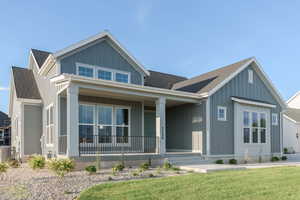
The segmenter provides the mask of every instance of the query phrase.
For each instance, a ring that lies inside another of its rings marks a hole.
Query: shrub
[[[144,171],[149,169],[150,166],[148,162],[141,164],[139,168]]]
[[[66,159],[51,159],[48,163],[48,165],[49,169],[53,171],[55,174],[61,178],[63,178],[66,174],[70,172],[74,169],[75,165],[73,161],[74,160]]]
[[[170,168],[174,171],[180,171],[180,168],[172,166],[174,167]]]
[[[163,164],[163,168],[166,169],[171,169],[172,168],[172,164],[167,160],[165,160]]]
[[[281,160],[287,160],[287,156],[283,156],[282,155]]]
[[[271,159],[271,162],[275,162],[280,160],[279,159],[277,156],[273,156]]]
[[[288,148],[284,148],[283,151],[284,149],[284,154],[288,154]]]
[[[223,160],[216,160],[216,162],[214,163],[219,164],[224,164]]]
[[[120,163],[118,164],[117,164],[112,168],[112,172],[114,175],[119,172],[123,171],[124,167],[125,168],[124,164]]]
[[[29,166],[33,169],[35,170],[36,169],[42,169],[44,168],[46,163],[45,158],[44,156],[40,155],[35,155],[31,157],[28,161]]]
[[[20,162],[18,160],[14,159],[13,159],[9,161],[8,160],[8,165],[12,168],[16,168],[20,167]]]
[[[137,171],[133,171],[132,174],[132,176],[137,177],[135,176],[139,176],[139,173]]]
[[[0,163],[0,174],[5,173],[7,171],[8,167],[9,166],[5,163]]]
[[[110,175],[108,178],[108,181],[112,181],[113,179]]]
[[[153,177],[155,176],[151,173],[147,176],[152,177]]]
[[[230,159],[229,162],[229,164],[237,164],[237,160],[235,159]]]
[[[91,174],[95,174],[97,171],[96,166],[92,165],[88,166],[85,168],[85,171],[89,173],[91,176]]]

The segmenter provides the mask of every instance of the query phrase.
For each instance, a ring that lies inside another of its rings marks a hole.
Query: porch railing
[[[65,155],[67,152],[67,135],[60,135],[58,139],[58,151],[60,152],[57,152],[61,155]]]
[[[91,135],[93,136],[81,137],[79,140],[79,154],[112,154],[133,153],[154,153],[159,152],[159,137],[151,136],[107,136]]]

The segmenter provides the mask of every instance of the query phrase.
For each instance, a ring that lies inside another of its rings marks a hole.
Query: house
[[[283,142],[283,146],[287,151],[289,153],[299,153],[300,151],[300,141],[299,137],[300,131],[300,92],[298,92],[286,102],[288,109],[284,112],[283,117],[283,136],[284,134]]]
[[[12,122],[12,145],[17,148],[20,158],[36,153],[51,157],[69,157],[79,161],[91,161],[100,153],[103,161],[119,161],[125,153],[126,159],[134,161],[151,159],[160,161],[172,153],[192,153],[206,159],[227,158],[235,158],[241,160],[248,158],[257,159],[261,156],[268,159],[272,155],[280,155],[282,151],[282,112],[286,104],[255,58],[249,58],[190,79],[185,77],[148,70],[115,39],[109,32],[106,31],[74,44],[54,53],[32,49],[29,58],[28,68],[12,67],[11,89],[9,111]]]
[[[11,130],[10,123],[10,119],[7,114],[1,111],[0,112],[0,146],[10,146],[10,134]]]

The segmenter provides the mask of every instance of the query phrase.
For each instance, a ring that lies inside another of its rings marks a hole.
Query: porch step
[[[193,165],[205,164],[209,164],[213,162],[212,160],[205,160],[199,152],[199,154],[191,153],[185,153],[181,154],[169,154],[165,155],[165,158],[169,160],[170,163],[176,166]]]

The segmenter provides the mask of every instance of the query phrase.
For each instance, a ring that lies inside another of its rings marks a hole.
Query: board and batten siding
[[[271,132],[270,130],[271,138],[271,153],[278,153],[281,151],[280,142],[280,129],[283,127],[280,127],[280,113],[282,109],[280,105],[260,78],[256,72],[250,64],[248,67],[241,72],[220,89],[214,94],[210,98],[210,155],[223,155],[234,154],[234,103],[231,99],[232,96],[251,99],[255,100],[268,102],[268,103],[276,105],[276,108],[271,108],[271,113],[278,113],[278,125],[276,126],[271,125]],[[227,107],[227,121],[218,121],[217,116],[217,106],[223,106]],[[249,69],[253,70],[253,84],[248,83],[248,71]]]
[[[206,105],[205,101],[200,102],[202,103],[196,104],[186,104],[174,107],[168,108],[166,112],[166,149],[183,150],[193,150],[193,132],[199,133],[202,138],[202,144],[199,144],[200,151],[205,154],[206,150],[206,134],[205,136],[206,130],[206,123],[205,118],[206,114],[205,113]]]
[[[129,62],[121,56],[119,52],[114,49],[109,43],[109,42],[105,40],[103,41],[97,41],[87,47],[72,54],[68,55],[64,57],[60,60],[61,73],[76,74],[76,62],[110,69],[123,71],[126,72],[130,72],[131,78],[131,83],[140,85],[143,83],[142,78],[142,74],[135,69]]]

